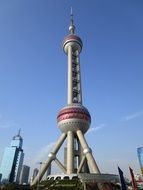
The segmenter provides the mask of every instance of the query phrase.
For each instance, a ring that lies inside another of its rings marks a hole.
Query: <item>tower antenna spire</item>
[[[73,10],[71,6],[71,11],[70,15],[71,19],[71,23],[73,24]]]
[[[18,136],[20,136],[21,131],[21,127],[18,131]]]
[[[70,34],[74,34],[75,33],[75,29],[73,17],[73,10],[71,6],[70,19],[70,23],[69,30]]]

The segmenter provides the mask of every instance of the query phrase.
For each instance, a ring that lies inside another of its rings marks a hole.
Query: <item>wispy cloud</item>
[[[0,112],[0,129],[4,129],[11,128],[17,126],[17,124],[13,121],[8,121],[5,119],[4,118],[2,114]]]
[[[2,118],[2,114],[0,112],[0,121]]]
[[[102,129],[104,126],[105,128],[105,124],[101,124],[95,127],[90,128],[87,133],[88,134],[92,132],[95,132]]]
[[[4,122],[0,122],[0,128],[3,129],[11,128],[17,126],[17,124],[16,123]]]
[[[48,154],[52,149],[54,146],[56,142],[52,142],[48,143],[47,145],[45,145],[35,153],[30,154],[29,156],[25,157],[24,161],[25,163],[26,164],[30,166],[30,175],[32,175],[34,168],[38,168],[41,166],[37,165],[40,163],[38,162],[42,162],[44,163],[48,158]]]
[[[121,121],[122,120],[123,121],[128,121],[136,118],[139,117],[143,116],[143,111],[140,111],[135,113],[122,117]]]
[[[37,153],[34,157],[35,158],[31,161],[34,163],[38,163],[36,162],[42,161],[46,159],[47,159],[48,154],[53,146],[55,145],[55,142],[52,142],[42,147]]]

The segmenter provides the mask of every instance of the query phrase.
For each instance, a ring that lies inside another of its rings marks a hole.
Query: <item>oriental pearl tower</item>
[[[93,156],[91,148],[89,147],[84,135],[88,130],[90,126],[91,122],[91,117],[89,112],[86,107],[83,106],[82,101],[81,75],[80,68],[80,54],[82,50],[83,44],[81,38],[75,34],[75,27],[74,23],[72,10],[71,9],[70,19],[69,34],[64,38],[63,43],[63,49],[68,58],[68,86],[67,105],[60,110],[57,117],[57,122],[58,126],[62,133],[60,137],[56,143],[52,151],[49,153],[47,161],[45,163],[42,167],[37,176],[34,180],[32,184],[33,185],[37,183],[41,180],[46,171],[50,165],[52,161],[55,161],[62,171],[66,176],[68,175],[81,173],[85,172],[86,173],[91,173],[100,174],[99,169]],[[66,153],[66,165],[62,164],[60,160],[57,158],[57,154],[66,138],[67,142]]]

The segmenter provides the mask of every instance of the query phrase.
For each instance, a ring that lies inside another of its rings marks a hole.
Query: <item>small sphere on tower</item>
[[[58,113],[57,120],[58,126],[63,133],[67,133],[69,131],[76,132],[77,130],[81,130],[84,134],[88,130],[91,122],[91,118],[90,114],[87,109],[83,106],[79,104],[72,104],[74,105],[69,105],[60,110],[59,115]]]

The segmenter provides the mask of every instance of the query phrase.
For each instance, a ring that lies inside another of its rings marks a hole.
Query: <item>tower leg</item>
[[[63,172],[66,173],[66,169],[62,163],[56,158],[54,159],[56,160],[54,160],[56,164],[60,167]]]
[[[40,171],[38,173],[31,185],[34,185],[38,183],[38,181],[40,181],[48,168],[51,163],[56,157],[56,155],[58,151],[63,143],[66,137],[66,135],[67,134],[63,133],[58,140],[53,150],[49,153],[48,157],[49,157],[48,159],[42,167]]]
[[[84,155],[80,163],[79,167],[77,171],[77,173],[80,173],[84,164],[86,158],[85,155]]]
[[[90,171],[87,163],[87,159],[85,159],[83,164],[80,170],[80,172],[78,168],[78,173],[81,172],[86,173],[90,173]],[[85,156],[83,152],[83,148],[82,148],[80,143],[78,138],[78,142],[79,156],[79,165],[81,165],[82,160],[84,156]],[[80,166],[79,167],[80,169]]]
[[[67,134],[67,174],[69,174],[73,173],[74,169],[74,136],[72,131],[68,131]]]
[[[87,143],[84,137],[82,132],[79,130],[77,131],[77,135],[78,137],[80,142],[83,149],[83,153],[84,153],[87,159],[88,163],[90,167],[94,173],[100,173],[99,169],[92,155],[91,149],[89,148]]]

